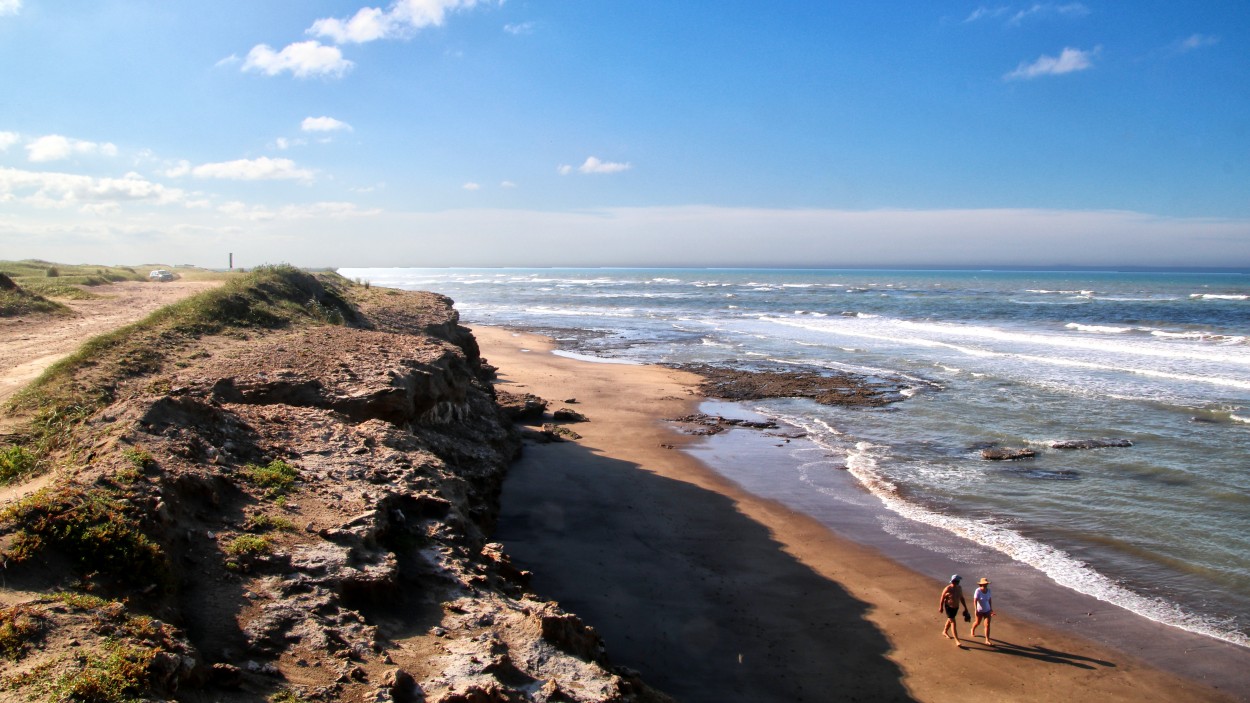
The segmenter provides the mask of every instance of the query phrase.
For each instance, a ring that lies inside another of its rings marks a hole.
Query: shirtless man
[[[962,605],[966,620],[968,616],[967,604],[960,583],[962,578],[957,574],[951,576],[950,581],[941,594],[939,605],[939,612],[944,612],[947,618],[942,634],[949,639],[953,637],[957,646],[961,644],[958,636],[955,618],[958,614],[960,606]]]
[[[978,587],[974,592],[975,620],[971,626],[970,635],[975,638],[977,628],[983,621],[985,625],[984,640],[985,645],[992,645],[990,637],[990,627],[993,613],[990,589],[990,581],[986,578],[981,578],[978,583]]]

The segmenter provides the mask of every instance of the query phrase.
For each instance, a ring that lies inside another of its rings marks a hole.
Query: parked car
[[[149,274],[149,280],[162,282],[174,280],[174,276],[170,271],[162,269],[154,269]]]

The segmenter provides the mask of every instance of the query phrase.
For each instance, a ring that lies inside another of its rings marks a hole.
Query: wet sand
[[[752,494],[684,451],[707,452],[708,443],[676,433],[662,418],[685,415],[698,407],[694,375],[658,367],[596,363],[554,355],[549,339],[480,326],[474,330],[486,358],[500,368],[501,388],[544,396],[556,408],[568,397],[592,421],[572,426],[584,438],[574,443],[528,445],[505,484],[498,535],[518,565],[534,572],[533,588],[576,613],[604,635],[612,661],[640,671],[646,680],[682,701],[975,700],[1086,700],[1115,701],[1238,700],[1246,695],[1234,671],[1217,680],[1222,690],[1145,663],[1124,651],[1001,612],[994,625],[994,646],[966,639],[962,649],[944,637],[936,602],[944,580],[913,571],[880,551],[890,545],[864,545],[835,532],[817,519]],[[1174,672],[1202,651],[1178,652]],[[725,450],[761,462],[747,448]]]

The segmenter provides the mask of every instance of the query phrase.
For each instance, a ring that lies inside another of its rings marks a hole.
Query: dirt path
[[[65,302],[78,314],[72,317],[32,315],[15,318],[0,318],[0,405],[6,401],[49,366],[74,351],[89,338],[118,328],[142,318],[159,308],[189,296],[221,285],[222,281],[174,281],[165,283],[142,282],[125,282],[90,289],[101,297],[97,299]]]
[[[65,302],[78,314],[72,317],[33,315],[14,318],[0,318],[0,406],[52,364],[71,353],[93,336],[108,332],[140,319],[161,307],[195,294],[221,285],[223,281],[174,281],[161,283],[141,282],[125,282],[91,289],[101,298],[89,300]],[[43,487],[52,479],[53,474],[44,474],[24,483],[0,487],[0,505],[25,496]],[[11,429],[8,415],[0,415],[0,437]]]

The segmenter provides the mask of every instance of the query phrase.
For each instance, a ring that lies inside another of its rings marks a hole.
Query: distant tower
[[[233,271],[233,253],[229,253],[228,255],[229,259],[229,269]]]

